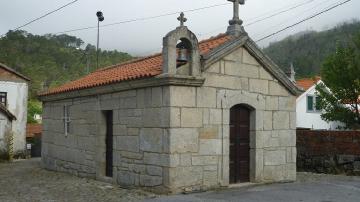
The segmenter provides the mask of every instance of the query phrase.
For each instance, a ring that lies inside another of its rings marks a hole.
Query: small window
[[[4,104],[2,105],[7,106],[7,92],[0,92],[0,104]]]
[[[64,133],[66,137],[70,132],[70,125],[71,121],[70,116],[70,107],[66,105],[63,108],[63,113],[64,129]]]
[[[314,111],[314,106],[313,108],[314,104],[314,97],[312,96],[307,96],[307,110],[310,111]]]
[[[320,97],[318,96],[308,95],[307,98],[307,111],[310,112],[317,112],[321,111],[320,102]]]

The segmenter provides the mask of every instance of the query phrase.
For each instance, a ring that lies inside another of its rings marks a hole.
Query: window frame
[[[6,108],[7,104],[7,94],[9,93],[5,92],[0,92],[0,103],[4,105]],[[4,99],[4,102],[2,102],[2,99]]]
[[[316,101],[320,98],[319,97],[318,95],[307,95],[306,98],[306,112],[309,113],[321,113],[322,111],[323,110],[317,108],[318,104],[317,105],[318,101]],[[309,97],[312,97],[312,110],[309,109]]]
[[[318,112],[322,112],[322,110],[323,109],[319,108],[320,107],[319,104],[321,104],[317,101],[320,99],[319,95],[315,95],[315,103],[314,101],[315,110]]]

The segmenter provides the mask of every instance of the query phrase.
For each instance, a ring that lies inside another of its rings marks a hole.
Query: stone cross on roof
[[[227,1],[233,2],[233,19],[229,21],[230,25],[237,24],[241,25],[242,24],[242,20],[239,19],[239,4],[243,5],[245,4],[245,0],[229,0]]]
[[[184,26],[184,22],[188,21],[186,20],[188,19],[183,16],[185,16],[183,12],[181,12],[180,16],[176,19],[178,19],[179,22],[180,20],[180,25],[181,27]]]
[[[227,1],[233,2],[233,19],[229,21],[229,25],[230,25],[227,30],[227,33],[230,34],[237,36],[239,36],[243,33],[245,33],[245,31],[243,27],[242,26],[243,21],[239,18],[239,5],[243,5],[245,4],[245,0],[229,0]]]

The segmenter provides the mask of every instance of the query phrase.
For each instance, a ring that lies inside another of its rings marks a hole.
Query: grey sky
[[[103,11],[105,18],[104,24],[145,17],[208,6],[228,2],[224,0],[133,0],[129,1],[119,0],[79,0],[78,2],[28,26],[22,29],[34,34],[56,33],[67,30],[90,26],[96,26],[97,19],[95,14],[97,10]],[[115,49],[128,52],[135,55],[147,55],[161,50],[162,37],[168,32],[178,26],[177,15],[173,15],[145,21],[141,21],[101,28],[101,38],[100,45],[102,49]],[[244,28],[254,40],[258,39],[309,16],[343,0],[247,0],[245,5],[240,7],[240,15],[245,25],[256,17],[272,13],[305,2],[310,3],[262,22]],[[72,1],[73,0],[1,0],[0,25],[0,34],[6,33],[10,29],[14,28]],[[225,32],[228,21],[232,16],[232,6],[229,1],[228,5],[192,12],[184,13],[189,20],[186,24],[201,40]],[[258,44],[265,47],[269,42],[278,40],[288,35],[305,30],[323,30],[346,20],[360,19],[360,0],[353,0],[348,3],[327,13],[262,42]],[[81,38],[87,43],[96,44],[96,29],[67,33]]]

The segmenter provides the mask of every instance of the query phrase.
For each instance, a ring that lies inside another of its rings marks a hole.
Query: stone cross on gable
[[[183,12],[181,12],[180,16],[176,19],[178,19],[179,22],[180,20],[180,25],[181,27],[185,25],[184,24],[187,20],[188,19],[183,16],[185,16]]]
[[[239,4],[242,5],[246,4],[245,3],[245,0],[229,0],[227,1],[233,2],[233,19],[229,21],[230,25],[239,24],[237,25],[242,25],[242,20],[240,20],[239,15]]]

